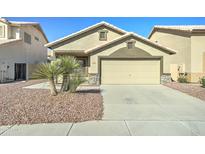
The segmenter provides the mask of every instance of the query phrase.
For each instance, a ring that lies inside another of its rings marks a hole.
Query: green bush
[[[86,81],[84,77],[81,77],[83,76],[79,74],[75,74],[70,78],[69,87],[70,89],[68,90],[72,93],[76,92],[76,90],[78,86]]]
[[[187,76],[186,74],[181,74],[180,76],[179,74],[178,81],[180,83],[188,83]]]
[[[204,87],[205,89],[205,78],[204,76],[201,80],[202,87]]]

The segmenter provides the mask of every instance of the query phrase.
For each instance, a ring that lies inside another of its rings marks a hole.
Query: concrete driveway
[[[130,135],[205,135],[205,102],[196,98],[192,97],[188,95],[161,85],[129,85],[115,85],[117,86],[109,85],[101,86],[104,103],[104,115],[103,120],[108,121],[124,121],[129,131]]]
[[[0,135],[54,135],[83,136],[87,135],[102,136],[115,136],[148,135],[152,136],[159,135],[164,135],[169,136],[173,135],[178,136],[205,135],[205,102],[180,92],[161,85],[138,85],[134,86],[122,85],[102,85],[101,89],[104,101],[104,116],[102,121],[93,121],[78,123],[46,124],[3,126],[5,127],[0,127]]]

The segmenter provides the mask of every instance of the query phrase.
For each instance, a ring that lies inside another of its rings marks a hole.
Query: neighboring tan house
[[[30,78],[34,68],[35,68],[36,64],[42,63],[47,61],[47,49],[44,45],[49,42],[48,41],[39,23],[29,22],[20,22],[8,21],[4,18],[0,18],[0,82],[4,82],[10,80],[25,80]]]
[[[46,47],[50,48],[54,53],[56,57],[63,55],[67,55],[74,56],[80,61],[82,67],[85,68],[85,72],[88,76],[93,77],[101,84],[160,84],[165,71],[167,68],[164,62],[164,58],[174,55],[176,53],[175,50],[165,47],[148,39],[138,35],[134,33],[130,33],[125,31],[110,24],[105,22],[102,22],[97,24],[70,35],[47,44],[46,43]]]
[[[177,81],[178,73],[186,73],[188,78],[189,83],[190,82],[198,82],[201,77],[205,76],[205,26],[201,26],[200,25],[196,26],[155,26],[149,36],[149,39],[166,47],[172,48],[178,52],[175,55],[171,56],[165,58],[164,61],[166,61],[169,68],[166,73],[171,73],[173,79]]]

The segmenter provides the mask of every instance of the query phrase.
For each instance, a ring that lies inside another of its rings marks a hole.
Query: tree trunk
[[[66,88],[68,92],[70,89],[70,75],[68,75],[67,77],[67,81]]]
[[[51,95],[56,96],[57,94],[57,92],[54,81],[53,79],[49,79],[49,82]]]
[[[66,80],[66,75],[63,75],[63,78],[61,87],[60,91],[63,92],[65,88]]]
[[[63,81],[61,87],[61,93],[63,91],[64,92],[69,90],[69,83],[68,76],[70,75],[63,75]]]

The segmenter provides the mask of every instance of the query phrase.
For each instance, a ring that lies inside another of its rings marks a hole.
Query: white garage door
[[[101,84],[160,84],[160,60],[102,60],[101,63]]]

